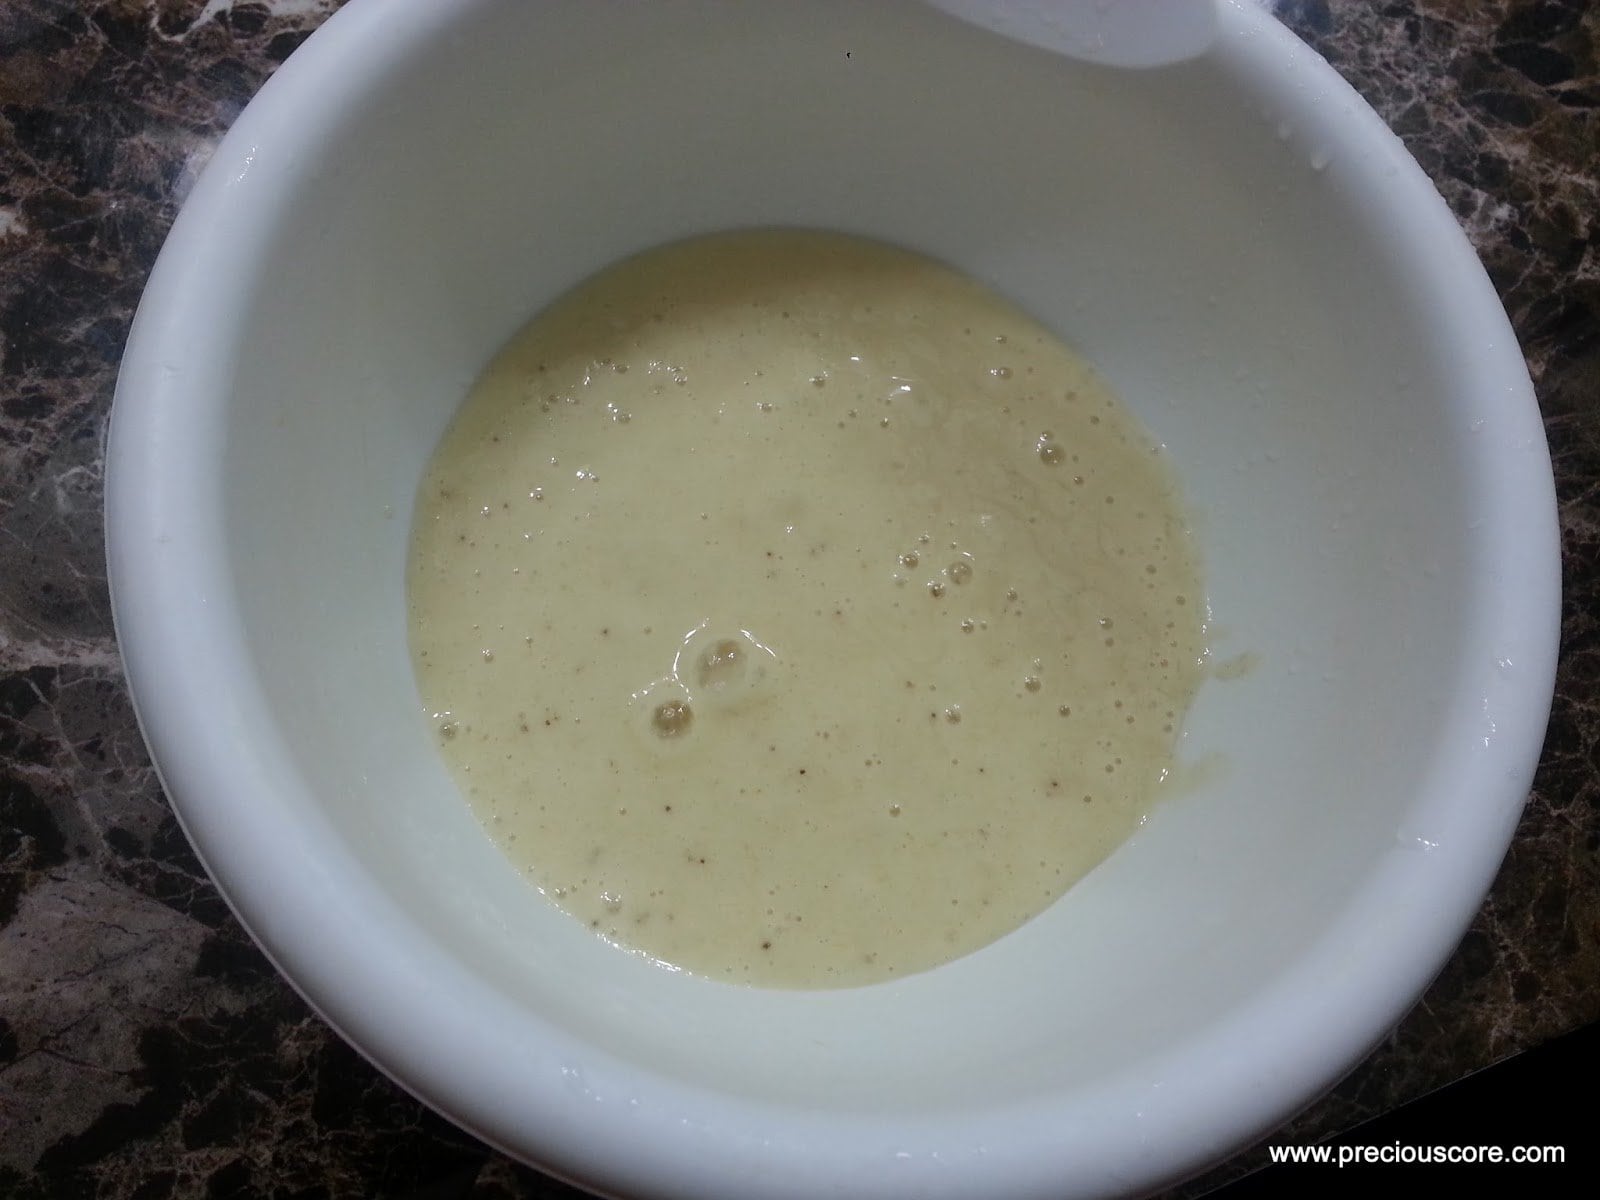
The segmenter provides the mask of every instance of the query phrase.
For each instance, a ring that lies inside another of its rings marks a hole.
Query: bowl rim
[[[1475,914],[1508,846],[1537,763],[1554,682],[1560,599],[1559,537],[1548,449],[1525,363],[1499,300],[1453,215],[1394,135],[1327,63],[1255,5],[1217,0],[1219,66],[1265,94],[1283,96],[1286,68],[1345,101],[1303,114],[1371,150],[1365,165],[1408,221],[1406,251],[1447,301],[1437,318],[1460,338],[1478,376],[1531,454],[1479,453],[1478,474],[1496,502],[1481,552],[1503,584],[1474,615],[1490,642],[1517,644],[1520,668],[1471,700],[1498,717],[1484,760],[1436,774],[1430,790],[1456,804],[1469,851],[1446,868],[1423,853],[1384,862],[1314,951],[1197,1044],[1169,1057],[1162,1095],[1131,1076],[1096,1093],[1108,1109],[1144,1118],[1119,1129],[1081,1109],[1040,1100],[989,1113],[875,1122],[724,1097],[640,1070],[527,1015],[478,980],[463,981],[474,1017],[442,1022],[437,1008],[408,985],[423,969],[451,970],[434,944],[399,924],[380,896],[339,891],[327,882],[286,889],[281,858],[317,853],[313,831],[285,828],[264,799],[283,750],[248,722],[250,697],[219,710],[214,697],[247,658],[242,628],[227,609],[228,575],[208,549],[222,544],[221,517],[203,501],[222,487],[218,464],[193,457],[193,445],[220,438],[218,406],[249,298],[229,282],[249,275],[281,199],[297,185],[287,142],[328,121],[455,22],[493,1],[356,0],[334,14],[277,72],[226,134],[175,223],[141,301],[118,381],[106,452],[106,542],[114,621],[138,720],[178,820],[235,916],[306,1002],[397,1084],[499,1149],[588,1188],[615,1194],[802,1196],[845,1186],[855,1195],[1083,1195],[1154,1186],[1193,1172],[1277,1125],[1363,1058],[1433,979]],[[500,1030],[534,1029],[539,1045],[507,1054]],[[1365,966],[1339,974],[1322,969],[1359,943]],[[616,1104],[573,1102],[629,1099],[626,1146],[618,1143]],[[228,334],[202,345],[191,334],[203,324]],[[532,1055],[545,1071],[534,1084],[521,1075]],[[326,904],[336,896],[345,918],[329,923]],[[185,671],[169,670],[181,645]],[[255,852],[273,843],[280,860]]]

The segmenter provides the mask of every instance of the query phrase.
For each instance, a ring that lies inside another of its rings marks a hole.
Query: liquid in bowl
[[[940,263],[881,243],[819,231],[761,230],[697,238],[648,251],[602,272],[542,312],[487,368],[443,439],[420,490],[409,568],[412,646],[423,698],[455,780],[496,842],[550,900],[619,946],[709,977],[776,987],[851,987],[925,970],[986,945],[1036,915],[1115,849],[1144,819],[1172,767],[1177,728],[1200,681],[1205,638],[1199,571],[1176,481],[1159,447],[1085,363],[1009,302]]]

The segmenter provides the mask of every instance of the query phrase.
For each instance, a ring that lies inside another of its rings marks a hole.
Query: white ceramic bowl
[[[1283,1121],[1357,1062],[1417,998],[1479,906],[1516,824],[1548,715],[1557,634],[1558,552],[1549,461],[1526,370],[1492,289],[1448,211],[1395,138],[1327,66],[1251,5],[1191,3],[1163,46],[1106,26],[1148,5],[963,7],[1009,37],[911,0],[764,5],[354,1],[286,63],[225,139],[174,228],[141,306],[118,388],[109,455],[108,528],[117,624],[143,728],[184,827],[242,921],[317,1010],[394,1079],[491,1143],[603,1192],[686,1197],[1061,1196],[1144,1190],[1196,1170]],[[802,224],[873,234],[944,258],[1014,297],[1089,356],[1170,450],[1198,514],[1220,657],[1256,655],[1254,671],[1206,684],[1188,722],[1184,755],[1219,767],[1039,919],[988,949],[930,973],[874,988],[817,993],[747,990],[664,971],[606,947],[528,890],[476,826],[430,746],[408,660],[402,574],[413,495],[426,459],[473,377],[504,339],[557,293],[618,256],[683,234],[751,224]]]

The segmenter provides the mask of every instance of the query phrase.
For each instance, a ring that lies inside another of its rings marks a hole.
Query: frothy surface
[[[899,249],[830,233],[760,231],[701,238],[651,251],[601,273],[538,317],[489,366],[441,444],[420,492],[410,567],[412,639],[420,687],[454,775],[495,840],[554,902],[614,942],[703,975],[769,986],[853,986],[927,969],[1001,937],[1050,904],[1136,828],[1172,763],[1175,729],[1201,678],[1203,603],[1183,513],[1163,455],[1087,366],[1032,320],[964,275]]]

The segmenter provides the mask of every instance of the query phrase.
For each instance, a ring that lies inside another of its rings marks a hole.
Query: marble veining
[[[146,756],[122,680],[107,601],[101,523],[102,449],[119,356],[145,278],[178,206],[224,130],[269,74],[336,5],[332,0],[0,0],[0,1195],[19,1197],[554,1197],[580,1194],[485,1149],[384,1080],[312,1015],[237,927],[181,835]],[[1278,0],[1278,12],[1376,107],[1432,176],[1484,259],[1529,359],[1555,461],[1564,547],[1563,652],[1554,713],[1530,806],[1488,903],[1428,996],[1368,1062],[1276,1138],[1314,1141],[1600,1015],[1600,272],[1600,8],[1580,0]],[[1192,1196],[1265,1161],[1258,1147],[1181,1191]]]

